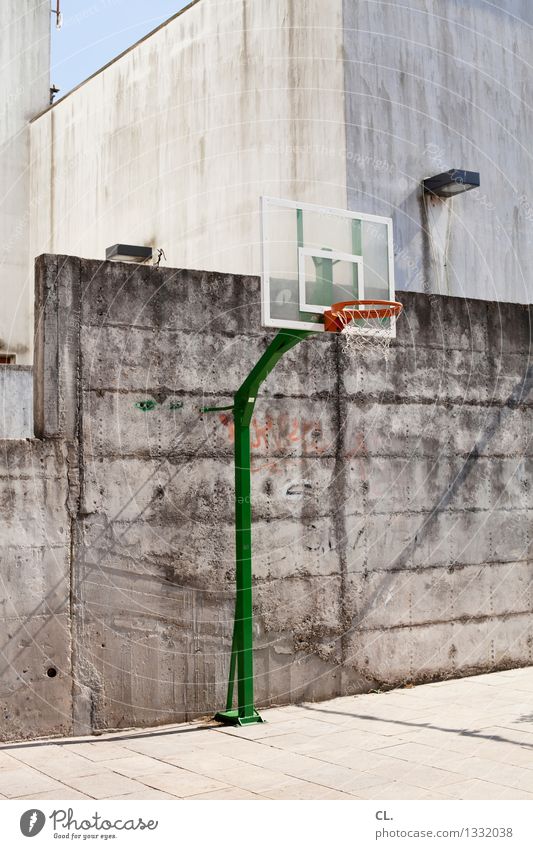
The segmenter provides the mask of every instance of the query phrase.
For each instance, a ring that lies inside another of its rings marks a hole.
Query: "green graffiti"
[[[157,401],[153,400],[143,400],[134,404],[135,408],[136,408],[144,412],[152,411],[161,406]],[[171,401],[168,406],[171,411],[174,411],[183,408],[183,403],[180,401]]]
[[[152,400],[145,400],[135,403],[135,407],[143,412],[152,411],[158,406],[157,402]]]

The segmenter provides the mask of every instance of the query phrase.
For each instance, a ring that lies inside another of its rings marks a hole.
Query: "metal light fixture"
[[[106,260],[111,261],[118,261],[136,263],[146,263],[152,260],[153,256],[153,251],[152,247],[121,244],[116,244],[106,248]]]
[[[475,188],[480,187],[480,176],[479,172],[468,171],[459,169],[453,169],[423,180],[423,186],[424,192],[435,195],[439,197],[448,198]]]

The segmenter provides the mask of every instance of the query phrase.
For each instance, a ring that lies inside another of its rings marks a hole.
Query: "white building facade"
[[[118,242],[163,248],[169,266],[258,274],[260,270],[259,197],[263,194],[393,217],[397,288],[524,303],[533,301],[529,269],[533,255],[533,174],[531,160],[533,74],[527,58],[533,53],[533,12],[527,0],[504,0],[490,4],[476,0],[405,0],[401,3],[345,0],[198,0],[34,119],[31,124],[31,187],[25,207],[31,220],[26,264],[45,251],[104,259],[106,247]],[[421,190],[422,179],[451,168],[464,168],[481,173],[481,187],[449,201],[427,201]],[[32,320],[22,312],[16,322],[16,344],[31,358]],[[26,273],[25,303],[31,303],[31,274]]]
[[[30,120],[49,104],[50,94],[49,70],[50,66],[50,0],[3,0],[1,5],[2,75],[3,94],[0,107],[0,232],[2,240],[2,253],[0,261],[0,356],[3,362],[32,363],[33,269],[30,265],[30,219],[38,219],[40,213],[36,201],[30,194]]]

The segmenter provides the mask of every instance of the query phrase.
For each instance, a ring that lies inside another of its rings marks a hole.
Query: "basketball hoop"
[[[324,311],[324,327],[326,331],[342,333],[345,350],[351,354],[361,353],[369,348],[378,348],[387,359],[391,342],[394,337],[394,322],[401,313],[404,305],[395,301],[375,300],[356,300],[334,303],[329,310]]]
[[[204,413],[232,409],[234,426],[236,603],[225,710],[218,710],[214,718],[223,724],[243,726],[263,721],[254,706],[252,566],[252,503],[250,426],[260,387],[284,354],[300,342],[323,330],[340,333],[347,351],[359,352],[370,346],[386,354],[395,333],[395,321],[402,311],[402,305],[395,301],[393,232],[392,219],[294,201],[263,197],[261,201],[262,247],[261,303],[263,327],[278,328],[278,332],[235,393],[232,406],[202,408]],[[324,310],[342,292],[351,298],[364,297],[367,285],[367,299],[336,302]],[[233,707],[235,682],[237,686],[237,709]]]

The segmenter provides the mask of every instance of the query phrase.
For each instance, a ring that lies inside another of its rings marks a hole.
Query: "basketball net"
[[[348,320],[340,334],[344,351],[351,356],[359,355],[370,349],[379,351],[382,357],[387,361],[390,354],[390,347],[393,337],[387,331],[390,325],[391,318],[366,318]]]

